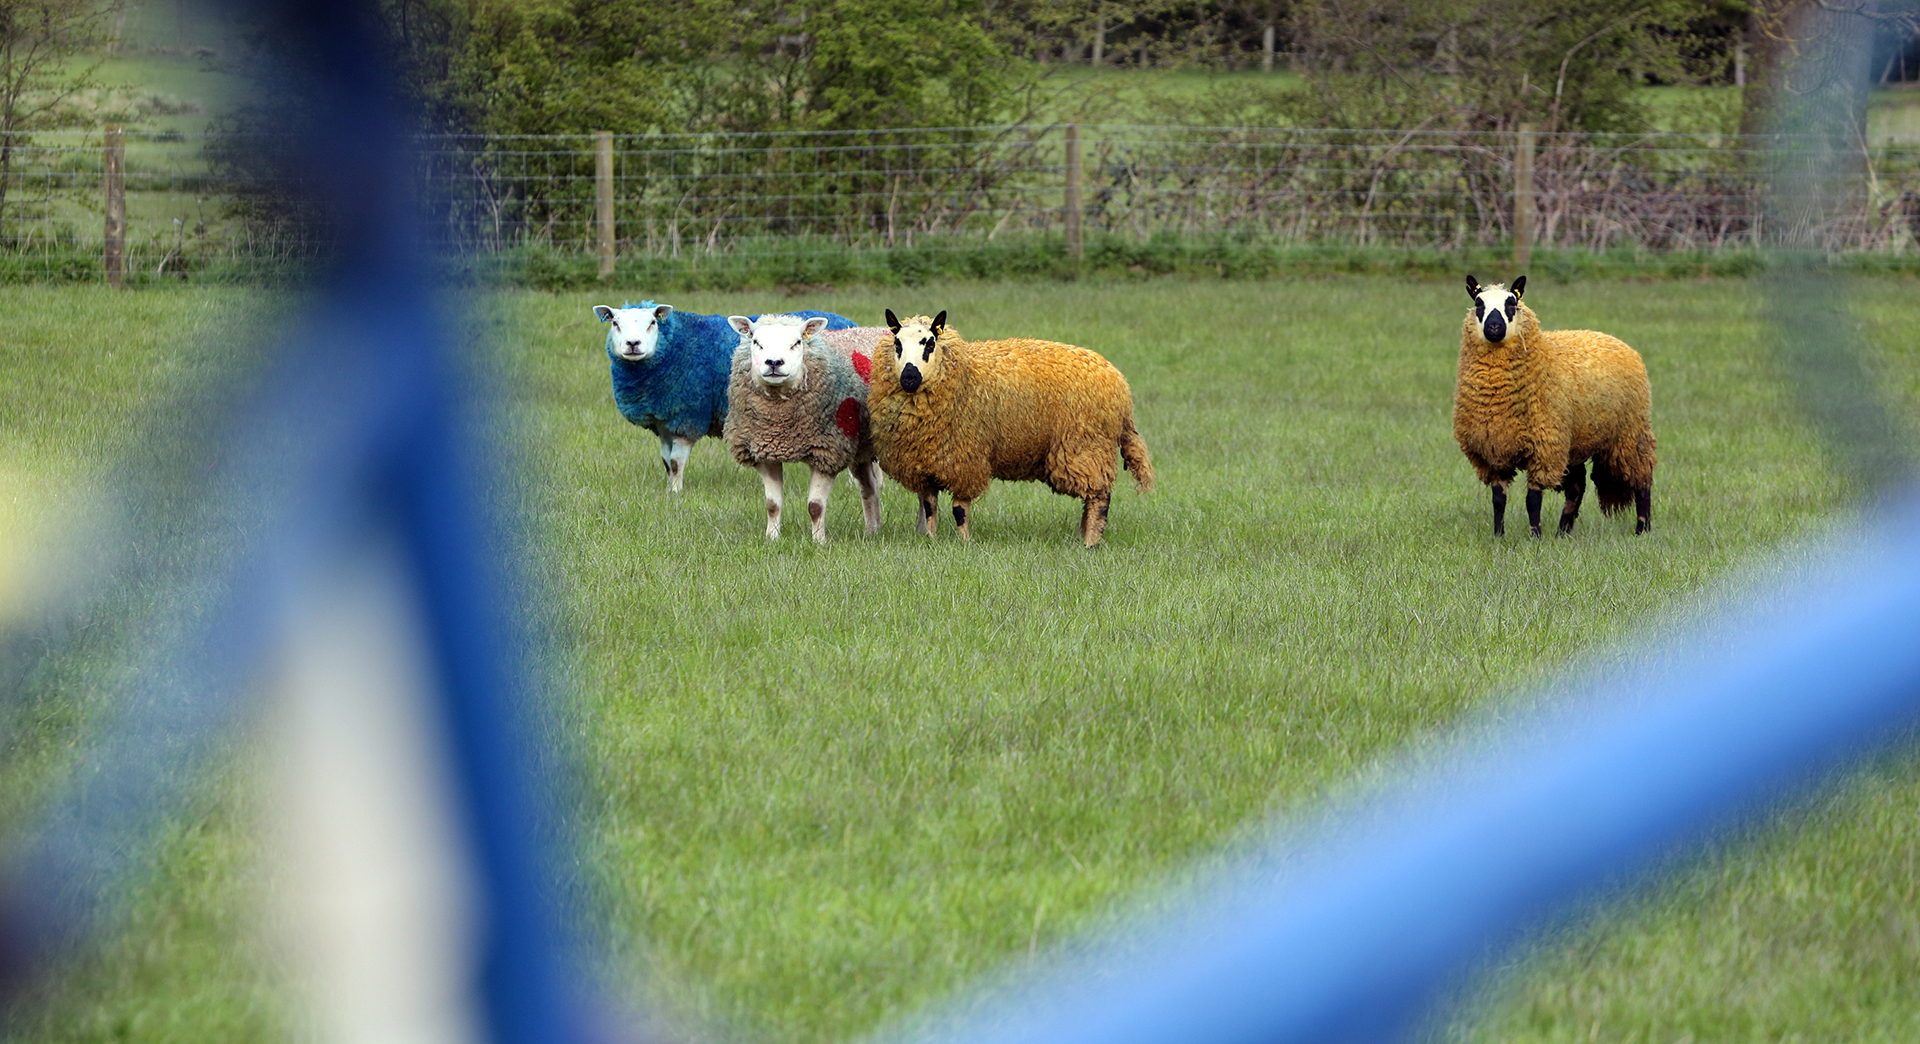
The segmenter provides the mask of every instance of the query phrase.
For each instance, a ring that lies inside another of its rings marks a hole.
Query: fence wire
[[[774,134],[613,135],[610,179],[600,183],[593,136],[434,136],[419,141],[417,189],[430,206],[433,243],[444,256],[472,260],[532,249],[586,256],[599,251],[599,201],[611,198],[616,258],[674,259],[747,254],[812,244],[852,250],[954,246],[1061,233],[1066,225],[1067,138],[1064,127],[1000,126]],[[1281,244],[1453,249],[1504,244],[1513,238],[1521,137],[1518,133],[1100,125],[1081,127],[1081,223],[1087,232],[1141,241],[1222,237]],[[1765,208],[1768,151],[1782,146],[1778,136],[1541,134],[1535,138],[1533,172],[1536,248],[1724,251],[1758,249],[1769,233]],[[128,133],[126,150],[129,276],[138,279],[242,274],[324,249],[294,201],[299,193],[247,161],[259,143],[234,136]],[[16,139],[0,197],[0,278],[10,273],[84,277],[100,270],[105,185],[101,133],[64,132]],[[1920,244],[1920,138],[1861,136],[1835,177],[1844,197],[1794,237],[1833,252],[1913,252]]]

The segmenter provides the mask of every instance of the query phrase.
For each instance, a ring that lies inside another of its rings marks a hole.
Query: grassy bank
[[[1088,239],[1082,260],[1073,259],[1059,236],[997,242],[933,243],[864,252],[798,240],[711,257],[622,259],[612,280],[600,280],[594,258],[572,253],[529,250],[494,264],[457,268],[455,278],[490,285],[566,291],[639,287],[650,293],[720,291],[914,287],[937,281],[1043,280],[1069,282],[1087,279],[1137,281],[1166,276],[1208,279],[1257,280],[1363,275],[1443,279],[1468,271],[1506,273],[1512,266],[1512,248],[1506,245],[1458,250],[1279,244],[1226,236],[1208,238],[1095,236]],[[1557,281],[1677,279],[1750,276],[1765,270],[1765,256],[1748,250],[1656,252],[1626,247],[1608,250],[1542,249],[1534,251],[1527,272]],[[1862,274],[1920,275],[1920,254],[1849,254],[1833,259],[1837,270]]]

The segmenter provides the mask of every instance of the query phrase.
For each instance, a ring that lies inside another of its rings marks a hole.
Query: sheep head
[[[603,305],[594,306],[593,313],[602,322],[611,324],[607,339],[607,351],[615,358],[629,362],[642,362],[654,357],[659,345],[660,325],[673,310],[671,306],[646,302],[637,306],[630,303],[618,309]]]
[[[1525,276],[1517,278],[1510,289],[1500,284],[1482,285],[1469,273],[1466,277],[1467,290],[1473,301],[1473,315],[1469,320],[1470,325],[1488,344],[1500,344],[1508,335],[1510,328],[1517,326],[1515,317],[1522,309],[1519,301],[1524,291]]]
[[[750,350],[752,380],[769,390],[797,388],[805,375],[806,342],[824,330],[830,320],[823,317],[801,319],[790,316],[764,316],[758,322],[737,315],[728,317],[729,325],[742,335],[742,345]]]
[[[947,313],[943,310],[936,317],[917,316],[901,322],[890,309],[885,312],[888,327],[893,332],[894,366],[899,388],[908,393],[916,392],[927,382],[937,377],[945,361],[946,353],[940,349],[941,334],[946,331],[945,323]]]

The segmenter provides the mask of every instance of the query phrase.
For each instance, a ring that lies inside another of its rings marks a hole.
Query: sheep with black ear
[[[671,493],[682,490],[684,466],[694,443],[704,436],[721,436],[727,409],[727,391],[732,359],[738,339],[725,317],[676,311],[672,306],[646,301],[617,308],[596,304],[592,311],[601,322],[611,324],[606,339],[616,408],[629,422],[650,430],[660,439],[660,453]],[[831,313],[805,310],[794,315],[825,318],[832,331],[853,328],[853,321]]]
[[[825,544],[825,508],[835,475],[850,468],[860,489],[867,534],[877,533],[881,520],[878,492],[881,473],[876,465],[867,402],[871,358],[855,349],[859,344],[870,348],[885,330],[856,328],[827,335],[825,318],[770,314],[756,321],[742,315],[728,318],[740,337],[732,362],[725,436],[736,461],[759,471],[766,491],[767,539],[778,539],[781,528],[785,463],[805,463],[811,472],[808,506],[814,542]]]
[[[1152,487],[1153,473],[1149,451],[1135,426],[1130,388],[1119,370],[1097,353],[1082,347],[1028,338],[967,342],[945,323],[947,313],[899,320],[890,309],[885,314],[892,336],[882,341],[869,398],[876,451],[883,469],[920,499],[919,526],[930,537],[935,534],[938,491],[950,490],[954,520],[963,539],[970,539],[971,504],[994,479],[1042,481],[1057,493],[1083,499],[1081,537],[1088,548],[1101,542],[1117,473],[1116,452],[1143,494]]]
[[[1455,439],[1483,482],[1491,487],[1495,536],[1503,535],[1507,487],[1520,469],[1527,472],[1526,504],[1532,536],[1542,535],[1540,514],[1543,489],[1561,490],[1565,499],[1557,532],[1571,533],[1585,492],[1588,460],[1602,512],[1610,515],[1631,503],[1637,511],[1636,534],[1649,530],[1656,442],[1650,421],[1650,385],[1640,354],[1616,338],[1590,330],[1542,331],[1535,313],[1521,301],[1526,278],[1517,278],[1510,289],[1498,284],[1482,285],[1469,273],[1465,283],[1474,308],[1464,321],[1453,416]]]

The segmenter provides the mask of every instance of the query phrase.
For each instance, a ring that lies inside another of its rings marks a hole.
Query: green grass
[[[1538,282],[1528,297],[1549,326],[1605,328],[1640,349],[1651,371],[1661,455],[1653,535],[1589,510],[1572,540],[1491,539],[1487,496],[1452,443],[1448,417],[1463,293],[1448,278],[1172,279],[1029,283],[948,282],[797,297],[706,291],[665,298],[702,313],[824,307],[873,323],[882,311],[946,311],[966,336],[1039,335],[1095,346],[1127,373],[1161,482],[1150,497],[1119,490],[1104,549],[1077,547],[1078,505],[1032,484],[997,484],[976,503],[973,544],[913,535],[911,499],[890,483],[881,535],[859,537],[857,496],[837,485],[822,549],[793,520],[778,544],[763,539],[758,479],[710,439],[695,447],[683,495],[668,497],[652,439],[613,412],[593,304],[662,295],[647,285],[558,295],[514,291],[473,305],[499,350],[504,425],[523,462],[535,579],[550,601],[558,698],[584,796],[574,818],[618,985],[751,1040],[846,1040],[1105,918],[1276,811],[1305,811],[1380,774],[1382,764],[1591,654],[1661,626],[1729,574],[1822,530],[1856,494],[1798,415],[1762,342],[1754,287],[1740,281]],[[1648,897],[1589,912],[1535,940],[1447,1020],[1446,1035],[1469,1041],[1905,1039],[1920,1022],[1913,873],[1920,767],[1892,756],[1760,826],[1727,834]],[[220,777],[202,815],[170,833],[167,857],[126,932],[27,1027],[32,1040],[176,1039],[249,1041],[276,1024],[274,969],[230,945],[253,882],[246,785]],[[238,300],[199,292],[38,290],[0,300],[36,323],[8,348],[12,403],[57,402],[52,413],[1,413],[0,448],[27,475],[40,459],[96,462],[128,444],[119,409],[84,393],[110,363],[89,320],[136,301],[161,343]],[[1884,390],[1909,429],[1920,397],[1912,280],[1861,280],[1856,311]],[[12,787],[47,769],[71,727],[41,735]],[[181,363],[136,390],[155,397],[201,365]]]
[[[1031,485],[998,485],[976,504],[973,545],[915,538],[908,497],[889,488],[882,536],[857,538],[856,504],[843,488],[829,510],[830,547],[763,541],[756,482],[710,442],[697,447],[682,498],[662,495],[647,437],[626,429],[608,407],[588,304],[618,295],[507,298],[506,327],[527,332],[515,385],[523,389],[552,588],[561,593],[575,704],[615,938],[652,940],[673,1002],[771,1040],[839,1040],[931,999],[1101,911],[1274,807],[1302,806],[1387,755],[1590,650],[1630,635],[1730,569],[1819,525],[1845,493],[1760,350],[1749,288],[1739,283],[1539,287],[1533,297],[1551,325],[1605,327],[1642,349],[1652,373],[1663,456],[1655,535],[1635,540],[1621,521],[1589,517],[1574,541],[1490,540],[1486,499],[1452,445],[1447,421],[1460,296],[1451,279],[1055,286],[968,285],[808,297],[870,323],[882,309],[946,310],[969,337],[1030,334],[1094,344],[1128,373],[1163,482],[1150,498],[1118,494],[1106,549],[1089,555],[1074,546],[1075,505]],[[1911,284],[1875,283],[1864,298],[1886,342],[1912,314]],[[781,307],[763,297],[689,294],[673,302],[702,312]],[[1907,416],[1916,400],[1913,355],[1885,362]],[[1584,1014],[1528,994],[1511,1003],[1548,1006],[1547,1025],[1585,1027]],[[1653,1001],[1658,1017],[1686,1021],[1698,1012]]]

